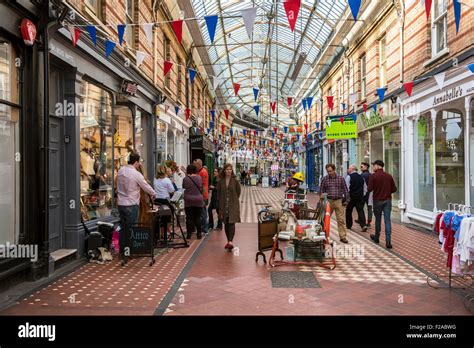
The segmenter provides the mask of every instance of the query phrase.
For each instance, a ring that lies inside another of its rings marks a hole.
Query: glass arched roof
[[[277,121],[275,115],[271,116],[270,101],[278,99],[278,121],[289,124],[295,122],[290,119],[290,111],[285,100],[289,96],[299,98],[306,97],[299,87],[308,76],[315,65],[326,43],[333,33],[339,21],[348,7],[346,0],[302,0],[294,32],[290,29],[282,0],[260,0],[246,1],[224,0],[191,0],[192,5],[200,27],[203,40],[215,73],[220,79],[220,90],[226,105],[217,105],[221,109],[228,108],[242,112],[267,124]],[[257,11],[252,40],[248,36],[240,10],[257,7]],[[214,43],[211,42],[203,16],[219,15]],[[235,96],[232,83],[241,83],[239,95]],[[254,98],[253,87],[259,88],[260,93],[256,103]],[[253,108],[256,104],[260,105],[260,114],[258,118]],[[292,74],[299,65],[301,70],[296,74]]]

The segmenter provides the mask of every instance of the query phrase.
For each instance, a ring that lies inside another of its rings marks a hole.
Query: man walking
[[[153,188],[148,184],[143,175],[139,172],[140,162],[140,156],[135,153],[131,153],[129,159],[128,164],[120,169],[117,176],[117,186],[118,208],[122,229],[119,236],[120,254],[123,259],[128,233],[128,229],[132,226],[137,223],[139,215],[140,195],[140,189],[142,189],[154,199],[156,194]]]
[[[202,178],[203,192],[204,205],[201,214],[201,229],[204,234],[207,234],[209,229],[208,222],[208,206],[207,208],[209,195],[208,189],[209,187],[209,176],[207,170],[203,167],[203,163],[201,159],[197,159],[192,162],[196,166],[197,174]]]
[[[366,204],[367,206],[367,214],[368,212],[366,225],[369,229],[370,228],[372,217],[373,193],[367,191],[364,198],[364,208]],[[361,171],[362,171],[361,175],[363,178],[368,188],[369,177],[370,179],[371,174],[369,171],[370,166],[367,162],[362,162],[361,165]]]
[[[337,175],[334,164],[326,164],[326,171],[329,174],[322,179],[320,189],[320,195],[327,194],[328,201],[330,205],[331,213],[336,210],[336,216],[338,228],[341,243],[348,243],[345,222],[344,204],[345,206],[350,199],[348,193],[346,182],[342,176]]]
[[[364,198],[367,190],[367,186],[363,178],[357,171],[357,166],[353,164],[349,166],[348,172],[348,176],[346,178],[346,183],[348,187],[350,200],[346,208],[346,226],[348,229],[352,229],[353,220],[352,215],[353,209],[355,206],[358,216],[358,221],[362,229],[362,233],[367,231],[365,220],[364,205],[365,203]]]
[[[381,230],[381,224],[382,212],[384,216],[386,243],[387,250],[392,248],[391,239],[391,223],[392,197],[392,193],[396,192],[397,190],[393,177],[384,171],[384,162],[380,160],[376,160],[373,164],[374,168],[374,173],[369,180],[368,191],[373,192],[375,223],[375,234],[370,235],[370,237],[375,243],[379,243],[379,239]]]

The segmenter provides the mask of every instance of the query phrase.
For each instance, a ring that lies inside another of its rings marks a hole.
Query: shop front
[[[438,85],[432,81],[422,83],[415,89],[419,92],[415,94],[405,102],[405,134],[407,141],[405,149],[406,157],[406,210],[403,216],[403,221],[416,223],[424,226],[428,226],[433,223],[435,213],[439,210],[446,210],[449,203],[472,205],[474,196],[474,125],[473,121],[474,99],[474,81],[473,74],[466,69],[453,69],[445,74],[451,77],[445,81],[443,90],[439,90]],[[470,64],[474,61],[471,53]]]
[[[392,216],[395,221],[401,220],[399,205],[400,195],[402,188],[400,184],[401,142],[401,131],[398,105],[393,105],[390,101],[378,105],[377,113],[372,109],[358,115],[358,137],[356,141],[357,156],[356,165],[360,170],[360,163],[365,162],[371,164],[376,160],[382,160],[385,164],[384,170],[393,176],[398,191],[392,195]]]
[[[321,179],[324,173],[323,170],[323,164],[322,143],[318,140],[312,140],[306,147],[307,150],[306,155],[307,160],[306,162],[306,166],[307,180],[308,188],[312,191],[318,192]]]
[[[196,159],[200,159],[203,161],[203,165],[206,166],[209,173],[213,172],[215,164],[215,155],[214,157],[215,149],[215,145],[210,141],[208,137],[202,134],[198,131],[194,133],[194,128],[190,128],[189,145],[190,160],[191,162]]]

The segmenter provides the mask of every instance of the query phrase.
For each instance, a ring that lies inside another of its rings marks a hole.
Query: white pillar
[[[471,181],[471,175],[474,175],[471,171],[471,167],[470,150],[471,143],[470,134],[472,118],[471,117],[471,97],[467,96],[465,99],[465,108],[466,112],[465,123],[464,159],[465,167],[465,204],[469,206],[471,205],[470,197]]]
[[[433,143],[432,141],[433,149],[433,167],[435,167],[430,169],[433,171],[433,180],[434,200],[434,206],[433,210],[435,213],[438,209],[437,204],[437,190],[436,169],[436,118],[437,114],[436,110],[432,109],[431,110],[431,115],[433,134]],[[442,207],[442,209],[447,209],[447,207]]]

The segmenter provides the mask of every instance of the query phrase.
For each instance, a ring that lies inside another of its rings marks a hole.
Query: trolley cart
[[[256,257],[255,262],[258,262],[260,256],[262,256],[265,264],[267,263],[266,256],[263,251],[272,250],[273,246],[273,237],[278,231],[278,217],[270,212],[270,208],[271,206],[267,203],[256,203],[257,206],[264,206],[258,214],[258,252],[256,253]],[[277,249],[277,250],[282,258],[282,250]]]

